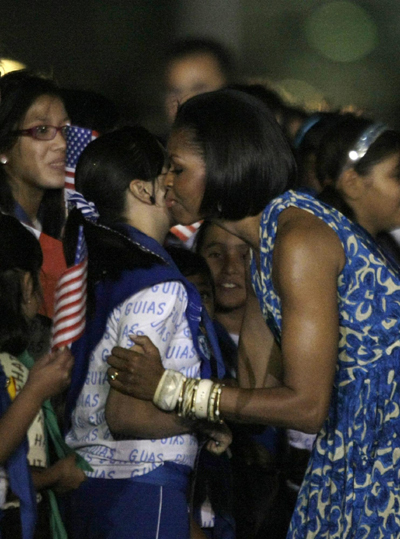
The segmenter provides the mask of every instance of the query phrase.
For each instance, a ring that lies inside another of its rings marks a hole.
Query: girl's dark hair
[[[128,127],[128,126],[103,135],[89,144],[81,154],[76,170],[75,179],[76,189],[83,194],[88,201],[94,202],[100,215],[100,222],[109,225],[123,221],[126,193],[131,181],[135,179],[140,179],[154,184],[157,176],[161,173],[165,157],[162,147],[156,138],[151,133],[141,126]]]
[[[204,217],[215,217],[231,220],[237,220],[260,213],[272,198],[282,193],[290,187],[295,175],[295,162],[288,143],[273,115],[259,99],[236,90],[225,89],[195,96],[184,103],[179,109],[172,130],[185,130],[190,134],[193,145],[204,158],[206,169],[206,185],[200,212]]]
[[[213,277],[210,269],[204,257],[198,253],[183,247],[172,245],[166,247],[166,250],[174,261],[180,271],[186,278],[195,275],[205,275],[210,282],[214,287]]]
[[[318,198],[336,208],[350,218],[354,217],[351,209],[342,198],[336,187],[336,183],[349,161],[349,153],[354,147],[365,130],[374,124],[372,120],[350,114],[345,114],[342,119],[324,134],[317,152],[316,167],[317,177],[323,188]],[[364,156],[351,167],[360,175],[365,177],[374,166],[393,154],[400,151],[400,132],[389,129],[381,134],[371,145]]]
[[[1,314],[0,321],[0,352],[8,352],[14,355],[18,355],[26,349],[29,339],[29,321],[23,312],[23,296],[22,277],[25,272],[29,272],[32,278],[34,292],[40,292],[39,274],[43,259],[42,252],[38,240],[14,217],[0,213],[0,310]]]
[[[77,190],[82,193],[87,200],[94,203],[100,215],[98,224],[94,224],[84,219],[80,211],[74,209],[69,215],[66,225],[64,239],[64,249],[68,266],[73,263],[79,226],[83,226],[89,257],[88,271],[89,299],[89,308],[93,309],[93,293],[94,285],[97,281],[106,277],[116,280],[120,277],[122,271],[139,267],[144,268],[149,267],[156,262],[163,263],[158,257],[134,244],[127,236],[123,226],[126,195],[130,182],[134,179],[141,179],[153,185],[157,176],[161,173],[164,162],[164,151],[156,138],[141,126],[123,128],[103,135],[89,144],[81,154],[76,170],[75,180]]]
[[[0,153],[11,149],[18,139],[14,132],[20,127],[29,109],[39,97],[45,95],[54,96],[63,101],[60,90],[52,79],[37,76],[28,70],[21,70],[8,73],[0,78]],[[64,220],[64,212],[61,189],[47,189],[44,195],[41,207],[43,232],[55,237],[59,237]],[[5,168],[0,165],[0,209],[8,213],[14,213],[15,204]]]

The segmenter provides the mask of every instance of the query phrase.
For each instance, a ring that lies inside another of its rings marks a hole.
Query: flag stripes
[[[53,323],[52,348],[54,349],[69,345],[73,342],[81,337],[85,328],[86,311],[87,289],[87,269],[88,263],[86,243],[83,232],[83,227],[79,226],[78,241],[75,260],[75,264],[66,270],[60,278],[58,282],[55,294],[55,305]]]
[[[201,226],[202,222],[197,222],[187,226],[181,225],[177,225],[171,228],[170,232],[180,239],[181,241],[185,242],[191,238],[196,232],[199,228]]]

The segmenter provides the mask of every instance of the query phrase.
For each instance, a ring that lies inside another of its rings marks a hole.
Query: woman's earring
[[[155,205],[156,202],[155,197],[154,195],[150,195],[150,194],[145,188],[144,191],[149,197],[149,199],[152,205]]]
[[[8,161],[6,157],[4,156],[3,155],[0,159],[1,164],[5,165],[5,163],[6,165]]]

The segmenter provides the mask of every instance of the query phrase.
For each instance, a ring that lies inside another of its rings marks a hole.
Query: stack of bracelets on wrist
[[[208,379],[192,378],[187,378],[182,374],[177,371],[166,369],[161,378],[153,398],[153,403],[159,408],[165,411],[176,411],[180,417],[192,419],[203,419],[213,422],[224,422],[221,418],[220,409],[221,394],[224,384],[219,383],[215,383]]]

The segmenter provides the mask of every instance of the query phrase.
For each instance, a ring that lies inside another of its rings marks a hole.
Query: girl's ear
[[[24,272],[22,279],[22,293],[23,301],[24,305],[29,305],[31,302],[34,294],[34,290],[33,281],[31,274],[28,272]]]
[[[342,173],[339,178],[337,184],[337,188],[342,192],[344,197],[350,200],[355,200],[359,199],[363,192],[365,185],[365,179],[356,172],[353,168],[349,168]]]
[[[146,204],[153,205],[152,199],[153,197],[148,189],[149,183],[142,180],[135,179],[130,182],[129,186],[129,190],[133,196],[142,202]]]

